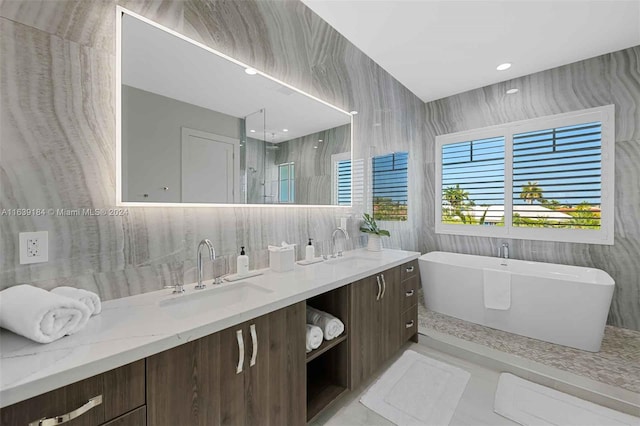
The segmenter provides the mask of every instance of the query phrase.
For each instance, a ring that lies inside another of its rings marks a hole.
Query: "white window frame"
[[[296,181],[295,174],[295,162],[291,161],[293,162],[289,162],[278,164],[277,169],[278,176],[277,174],[278,189],[277,200],[279,204],[295,204],[295,197],[296,196],[292,197],[292,187],[295,194],[295,181]],[[287,177],[286,181],[288,182],[287,189],[288,187],[288,201],[281,201],[281,185],[283,181],[280,176],[280,170],[282,166],[287,166]],[[294,176],[295,177],[291,178],[291,169],[292,165],[294,168]]]
[[[490,237],[563,242],[612,245],[614,241],[615,157],[615,105],[605,106],[537,118],[438,136],[435,142],[435,233],[442,234]],[[601,225],[599,230],[571,229],[529,228],[512,226],[512,210],[513,206],[512,193],[512,173],[513,135],[533,131],[574,125],[597,121],[602,122],[601,133]],[[505,227],[456,224],[442,223],[442,145],[500,136],[504,137],[505,143],[504,207],[505,215]]]
[[[350,151],[346,152],[334,154],[331,155],[331,163],[332,197],[332,205],[338,205],[338,185],[337,164],[338,162],[348,160],[352,161],[352,174],[351,181],[352,179],[351,192],[351,198],[349,206],[353,205],[353,163],[351,153]]]
[[[375,192],[374,183],[374,176],[373,163],[376,158],[399,153],[406,153],[407,155],[407,218],[403,220],[394,220],[376,219],[377,222],[405,223],[409,223],[409,198],[410,194],[409,189],[410,180],[409,167],[409,150],[401,150],[397,151],[390,151],[378,154],[372,155],[369,160],[369,172],[368,205],[372,218],[374,214],[374,190]],[[354,173],[352,168],[352,181],[354,177]],[[353,188],[353,182],[352,184],[352,190]]]

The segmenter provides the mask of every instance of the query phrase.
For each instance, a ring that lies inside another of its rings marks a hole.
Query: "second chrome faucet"
[[[197,253],[197,283],[194,289],[203,289],[207,287],[202,283],[203,273],[203,269],[202,254],[201,249],[206,246],[208,248],[209,256],[211,261],[215,260],[216,256],[214,247],[209,239],[204,239],[199,242]]]

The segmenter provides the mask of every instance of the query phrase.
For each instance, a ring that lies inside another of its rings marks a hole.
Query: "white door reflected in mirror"
[[[192,129],[182,128],[182,168],[181,172],[182,190],[181,201],[191,203],[223,203],[228,204],[240,202],[239,196],[240,167],[239,160],[240,140]]]

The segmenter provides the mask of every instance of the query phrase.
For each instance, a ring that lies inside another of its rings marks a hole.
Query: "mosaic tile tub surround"
[[[427,310],[424,304],[422,290],[419,292],[419,331],[424,334],[432,330],[510,354],[534,361],[588,378],[599,382],[618,387],[640,394],[640,332],[611,326],[606,326],[600,352],[594,353],[558,345],[490,328]]]

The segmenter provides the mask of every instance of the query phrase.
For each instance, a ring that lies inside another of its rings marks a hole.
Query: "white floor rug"
[[[631,425],[636,426],[640,425],[640,418],[628,415],[578,398],[544,386],[525,380],[508,373],[502,373],[499,379],[494,405],[494,411],[499,414],[523,425],[530,426],[538,425],[587,426]]]
[[[425,356],[408,349],[378,380],[366,393],[360,400],[365,406],[398,425],[448,425],[469,380],[470,374],[466,371],[461,369]]]

